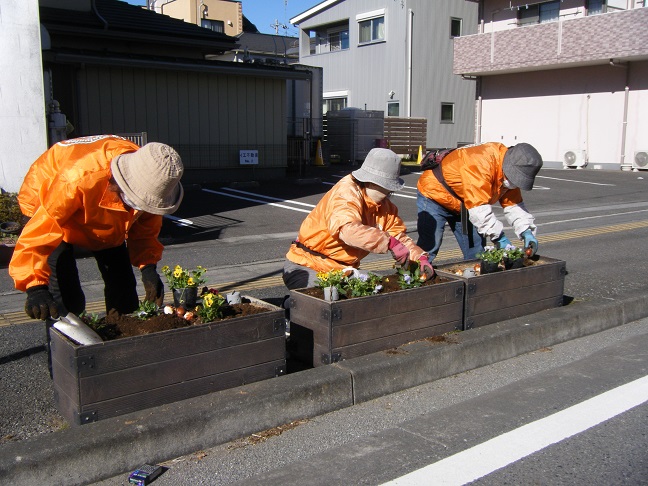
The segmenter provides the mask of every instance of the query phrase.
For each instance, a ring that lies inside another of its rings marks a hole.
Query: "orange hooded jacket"
[[[425,253],[405,234],[406,228],[402,220],[398,215],[398,209],[388,198],[377,204],[372,201],[351,175],[347,175],[338,182],[320,201],[303,222],[299,231],[298,241],[307,248],[321,255],[315,254],[293,244],[285,257],[291,261],[319,272],[325,272],[350,266],[357,268],[361,260],[370,253],[387,253],[390,236],[395,237],[409,249],[411,259],[417,260]]]
[[[485,143],[480,145],[458,148],[447,155],[443,160],[441,165],[444,178],[446,182],[464,202],[468,210],[487,204],[491,205],[499,201],[502,207],[512,206],[522,202],[521,192],[519,188],[509,190],[503,187],[504,176],[502,166],[507,147],[500,143]],[[424,170],[420,177],[417,186],[419,192],[427,198],[435,201],[447,209],[456,213],[461,211],[461,202],[450,194],[437,179],[431,170]]]
[[[459,148],[448,154],[441,163],[442,172],[446,182],[464,202],[471,222],[479,233],[495,241],[503,232],[503,224],[495,217],[491,206],[498,201],[504,211],[504,215],[518,237],[528,229],[535,233],[534,217],[525,209],[520,188],[507,189],[504,185],[503,160],[508,148],[500,143],[485,143],[480,145]],[[461,201],[451,195],[437,179],[432,170],[425,170],[420,177],[417,186],[419,192],[424,196],[436,202],[447,209],[458,214],[461,209]]]
[[[62,241],[93,251],[117,247],[127,240],[129,253],[132,264],[141,268],[147,264],[156,264],[161,258],[163,247],[157,239],[162,223],[162,216],[144,213],[133,223],[135,211],[124,204],[119,194],[108,189],[111,176],[110,162],[118,155],[138,150],[138,146],[120,137],[107,135],[68,140],[57,143],[37,159],[28,171],[20,190],[18,198],[22,212],[31,218],[24,228],[17,242],[8,270],[17,289],[23,291],[32,286],[48,284],[50,272],[46,259]]]

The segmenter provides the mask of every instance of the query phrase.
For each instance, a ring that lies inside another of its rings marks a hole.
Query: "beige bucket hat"
[[[360,168],[352,172],[353,177],[360,181],[374,183],[381,187],[390,191],[397,191],[403,188],[404,180],[399,177],[400,173],[401,160],[399,156],[391,150],[383,148],[373,148],[368,154]]]
[[[165,144],[153,142],[145,145],[135,152],[127,153],[115,157],[111,163],[112,175],[120,188],[129,200],[136,204],[138,208],[146,212],[159,215],[171,214],[177,210],[183,198],[184,192],[180,182],[184,169],[180,156],[173,148]]]

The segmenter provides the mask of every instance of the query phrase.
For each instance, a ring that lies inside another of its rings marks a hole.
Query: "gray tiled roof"
[[[159,43],[174,43],[180,40],[185,40],[199,41],[206,44],[234,47],[236,43],[236,39],[221,33],[214,32],[186,22],[117,0],[95,0],[98,13],[106,21],[107,29],[99,16],[93,11],[86,12],[46,7],[40,7],[41,21],[49,31],[76,31],[88,33],[92,32],[93,36],[100,37],[122,36],[126,34],[141,36],[159,37]]]
[[[294,37],[245,32],[237,36],[239,46],[239,50],[247,49],[250,54],[258,54],[283,56],[287,53],[288,56],[298,57],[297,46],[298,48],[298,38]]]

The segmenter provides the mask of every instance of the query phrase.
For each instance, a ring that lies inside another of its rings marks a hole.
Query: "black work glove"
[[[145,301],[155,302],[159,306],[163,305],[164,287],[160,277],[157,272],[155,263],[144,266],[141,270],[142,281],[145,289]]]
[[[59,313],[58,306],[52,295],[49,291],[47,285],[38,285],[26,289],[27,297],[25,307],[25,311],[30,318],[45,320],[49,318],[56,319],[59,317]]]

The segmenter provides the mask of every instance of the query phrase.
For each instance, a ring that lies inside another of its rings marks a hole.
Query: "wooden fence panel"
[[[421,118],[385,117],[384,122],[384,137],[388,142],[390,149],[399,154],[413,154],[418,153],[419,147],[423,147],[424,152],[426,148],[427,118]]]

